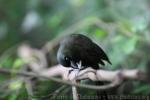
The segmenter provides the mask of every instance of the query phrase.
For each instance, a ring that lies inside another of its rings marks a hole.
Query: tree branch
[[[97,71],[93,69],[89,68],[80,72],[79,74],[80,76],[76,77],[73,75],[74,73],[73,71],[72,75],[67,76],[69,75],[68,74],[69,68],[64,67],[60,65],[56,65],[46,70],[41,71],[40,73],[24,72],[19,72],[16,70],[10,70],[2,68],[0,68],[0,72],[3,73],[13,73],[18,75],[35,77],[39,78],[48,79],[53,81],[56,82],[73,86],[82,87],[80,88],[85,88],[89,89],[98,90],[102,89],[102,90],[111,88],[116,86],[120,84],[125,79],[132,79],[141,80],[145,80],[146,76],[144,73],[137,69],[131,70],[119,70],[115,71],[97,70]],[[92,80],[95,81],[108,81],[111,83],[103,86],[88,85],[84,84],[72,83],[69,81],[67,80],[74,79],[76,78],[78,80],[87,79],[87,78]],[[64,80],[52,77],[55,76],[61,76],[63,79]],[[96,72],[96,74],[90,71],[92,70]],[[86,74],[83,74],[84,73]]]

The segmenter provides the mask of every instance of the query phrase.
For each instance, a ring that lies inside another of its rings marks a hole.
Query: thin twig
[[[76,86],[72,86],[72,90],[73,100],[79,100],[78,95],[77,87]]]
[[[53,96],[49,99],[52,100],[56,100],[56,98],[62,90],[63,90],[68,86],[64,85],[58,88],[58,89],[53,92],[54,93],[49,95]]]
[[[25,82],[24,80],[25,84],[25,85],[28,95],[33,96],[33,94],[32,84],[31,80],[28,78],[24,78]]]
[[[76,86],[72,86],[72,88],[73,100],[79,100],[79,94],[78,90]],[[78,81],[74,81],[78,84],[81,82],[77,80]]]

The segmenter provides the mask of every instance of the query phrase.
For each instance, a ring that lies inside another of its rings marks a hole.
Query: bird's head
[[[61,47],[58,49],[57,55],[57,59],[58,63],[66,67],[70,67],[71,66],[71,62],[69,56],[67,56],[67,52],[64,51],[66,50],[62,50],[65,48]]]

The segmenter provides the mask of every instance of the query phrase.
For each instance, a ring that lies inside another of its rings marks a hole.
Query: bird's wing
[[[93,50],[91,51],[93,51],[92,54],[98,57],[96,58],[98,59],[102,60],[100,61],[104,60],[111,64],[111,63],[108,57],[104,51],[103,51],[101,47],[94,43],[93,44],[95,45],[92,45]]]
[[[80,43],[80,47],[81,45],[83,49],[82,50],[81,56],[82,55],[86,55],[90,57],[89,60],[91,60],[91,62],[95,63],[99,63],[103,65],[105,65],[103,61],[104,60],[111,64],[111,63],[107,55],[106,54],[98,45],[91,41],[84,41],[86,42],[82,42],[85,44]]]

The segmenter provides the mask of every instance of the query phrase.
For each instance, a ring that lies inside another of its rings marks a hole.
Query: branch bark
[[[125,79],[141,80],[145,80],[146,79],[146,75],[144,73],[137,69],[129,70],[120,70],[112,71],[100,70],[96,70],[89,68],[80,72],[79,71],[79,76],[75,77],[74,72],[70,75],[68,77],[68,74],[69,68],[64,67],[60,65],[57,65],[42,71],[40,73],[26,72],[19,72],[16,70],[10,70],[2,68],[0,68],[0,72],[3,73],[9,73],[9,74],[13,73],[19,75],[31,77],[35,77],[39,78],[52,80],[52,81],[69,85],[78,87],[90,89],[97,90],[102,90],[111,88],[116,86],[120,84]],[[103,86],[100,86],[90,85],[83,84],[73,83],[69,81],[73,79],[80,80],[87,79],[87,78],[92,80],[95,81],[109,81],[110,83]],[[54,76],[61,76],[62,78],[63,79],[54,78]],[[97,73],[92,73],[95,72]]]

